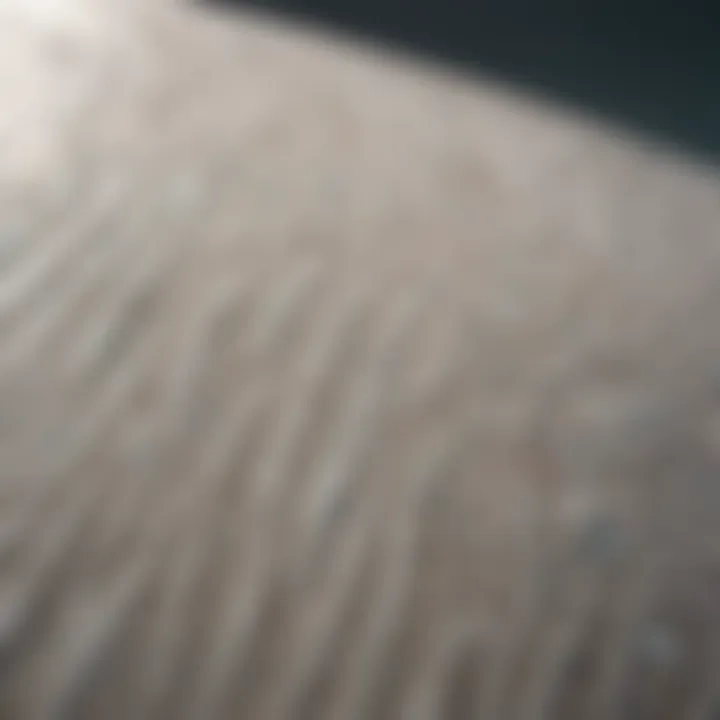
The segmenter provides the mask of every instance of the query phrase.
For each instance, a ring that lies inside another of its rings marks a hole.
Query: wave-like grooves
[[[454,237],[421,253],[381,202],[382,188],[347,189],[343,174],[361,178],[372,164],[362,153],[340,170],[327,166],[317,136],[268,129],[258,117],[294,111],[256,96],[260,113],[225,98],[219,73],[235,55],[289,58],[252,23],[236,36],[213,25],[192,31],[194,21],[152,2],[143,10],[128,2],[138,26],[120,24],[98,77],[104,102],[79,102],[72,138],[73,167],[90,174],[39,182],[22,223],[6,176],[0,223],[0,718],[11,720],[155,719],[340,720],[660,720],[714,720],[720,710],[719,569],[713,522],[689,529],[688,513],[716,501],[717,462],[688,430],[690,411],[663,394],[662,378],[606,381],[577,338],[609,327],[592,307],[594,284],[552,276],[529,352],[512,306],[494,316],[492,300],[516,274],[493,276],[491,251],[468,256]],[[391,176],[418,149],[441,141],[431,120],[390,159],[370,142],[364,152]],[[306,208],[332,187],[343,206],[326,212]],[[357,107],[372,141],[385,116]],[[349,64],[342,71],[363,93],[371,75]],[[126,67],[114,53],[131,47],[145,52]],[[362,239],[394,227],[385,247]],[[647,416],[655,409],[686,414],[667,422]],[[633,354],[635,345],[607,342],[606,351]],[[575,401],[598,411],[571,421]],[[433,196],[421,177],[411,178],[419,198]],[[519,243],[527,217],[507,222]],[[462,230],[460,221],[441,214],[437,225]],[[532,305],[531,271],[519,301]],[[284,209],[258,218],[256,202]],[[344,238],[335,211],[354,225]],[[540,345],[565,339],[567,354]],[[601,425],[610,401],[616,428]],[[475,272],[485,283],[452,283]],[[233,112],[243,133],[227,134]],[[497,234],[498,217],[479,214]],[[63,195],[52,195],[58,183],[73,186]],[[322,65],[311,51],[309,69]]]

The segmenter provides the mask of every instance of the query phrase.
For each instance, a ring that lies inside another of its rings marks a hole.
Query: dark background
[[[437,0],[423,4],[406,0],[205,0],[211,4],[260,7],[392,43],[412,51],[512,80],[677,144],[709,161],[720,162],[720,2],[693,0],[662,4],[662,0],[545,0]]]

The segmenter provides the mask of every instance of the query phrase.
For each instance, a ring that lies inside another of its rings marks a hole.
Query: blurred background
[[[676,0],[671,3],[647,0],[441,0],[426,2],[400,0],[203,0],[210,4],[262,8],[385,42],[522,85],[674,143],[712,162],[720,162],[720,3]]]

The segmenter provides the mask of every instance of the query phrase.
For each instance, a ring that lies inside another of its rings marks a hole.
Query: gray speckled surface
[[[0,633],[0,717],[25,720],[101,718],[296,720],[484,717],[496,720],[709,720],[717,706],[720,623],[719,439],[720,177],[712,170],[611,128],[495,86],[247,15],[228,20],[161,0],[6,0],[0,4]]]

